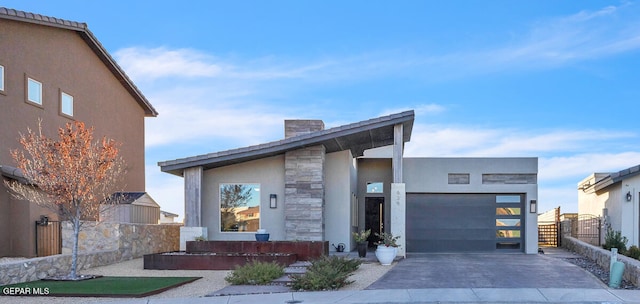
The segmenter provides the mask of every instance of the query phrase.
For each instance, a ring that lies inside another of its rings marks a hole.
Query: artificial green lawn
[[[77,281],[38,281],[8,285],[0,287],[3,289],[7,287],[29,288],[34,289],[40,288],[42,290],[48,288],[48,296],[75,296],[98,297],[142,297],[159,293],[168,289],[180,286],[195,281],[201,277],[100,277],[92,279]]]

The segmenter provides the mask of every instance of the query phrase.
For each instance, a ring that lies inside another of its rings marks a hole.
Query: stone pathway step
[[[291,275],[301,275],[306,273],[308,267],[312,265],[310,261],[298,261],[284,268],[285,275],[271,282],[273,283],[271,284],[285,286],[290,286],[292,283]]]

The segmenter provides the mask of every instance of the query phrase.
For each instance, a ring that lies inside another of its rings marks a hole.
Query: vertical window
[[[4,92],[5,90],[5,79],[4,66],[0,65],[0,92]]]
[[[260,227],[260,184],[221,184],[219,189],[220,197],[220,232],[256,232]]]
[[[60,97],[60,110],[62,114],[69,116],[73,116],[73,105],[74,107],[73,100],[73,96],[70,95],[63,92],[61,92]]]
[[[42,105],[42,84],[34,79],[28,78],[27,85],[27,100],[30,102],[35,103],[39,105]]]

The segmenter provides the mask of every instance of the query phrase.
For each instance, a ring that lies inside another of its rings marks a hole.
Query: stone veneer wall
[[[284,202],[285,224],[285,240],[320,241],[324,240],[324,192],[325,184],[324,180],[325,146],[319,145],[285,153],[285,198]],[[324,130],[324,123],[320,120],[285,120],[285,138],[303,135]]]
[[[101,223],[97,226],[93,223],[85,223],[79,236],[79,245],[78,266],[79,270],[111,264],[140,257],[146,254],[179,250],[179,225],[157,225],[110,223]],[[70,223],[65,222],[62,229],[63,245],[63,254],[15,261],[10,263],[0,264],[0,285],[34,281],[52,275],[70,272],[71,258],[72,231]]]
[[[610,251],[604,249],[587,243],[566,235],[562,235],[562,247],[581,255],[595,262],[604,269],[609,269],[610,265]],[[625,264],[623,278],[634,284],[636,286],[640,286],[640,261],[628,257],[620,254],[618,256],[618,261]]]
[[[321,145],[288,152],[285,155],[285,200],[284,204],[285,222],[285,240],[324,241],[324,177],[325,147]]]

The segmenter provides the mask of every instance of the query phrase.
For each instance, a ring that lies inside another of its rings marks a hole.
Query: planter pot
[[[376,256],[381,265],[391,265],[391,264],[396,256],[397,252],[397,248],[395,247],[388,247],[380,244],[375,252]]]
[[[366,257],[367,250],[368,244],[368,242],[364,241],[366,242],[361,242],[357,243],[357,248],[359,257],[363,258]]]
[[[256,233],[255,235],[256,241],[263,242],[265,242],[269,240],[269,235],[268,233],[264,233],[260,234],[261,233]]]

